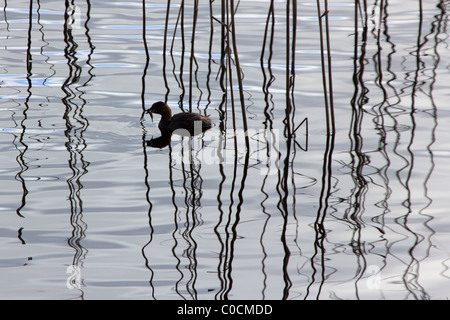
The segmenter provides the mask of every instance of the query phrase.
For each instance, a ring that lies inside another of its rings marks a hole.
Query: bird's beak
[[[145,111],[150,115],[150,116],[152,120],[152,123],[154,119],[153,118],[153,114],[150,110],[149,108],[148,110]]]

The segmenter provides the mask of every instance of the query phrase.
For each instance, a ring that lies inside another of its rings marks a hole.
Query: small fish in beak
[[[146,112],[147,113],[149,114],[152,120],[152,123],[154,121],[153,116],[153,111],[152,113],[151,109],[147,109]]]

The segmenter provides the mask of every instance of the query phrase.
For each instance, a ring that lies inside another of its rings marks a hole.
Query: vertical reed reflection
[[[431,206],[432,200],[428,195],[428,183],[434,169],[433,150],[437,120],[436,106],[433,97],[433,89],[440,60],[437,48],[440,42],[439,37],[444,32],[445,10],[434,16],[428,34],[424,35],[425,14],[422,1],[418,3],[417,32],[407,34],[416,38],[415,44],[405,52],[398,51],[389,28],[388,1],[375,2],[370,10],[366,1],[358,1],[355,7],[355,45],[353,81],[355,90],[352,100],[352,118],[349,136],[351,143],[350,149],[352,177],[354,186],[349,197],[349,206],[343,218],[353,228],[351,243],[353,252],[361,263],[355,275],[355,294],[360,299],[361,280],[368,266],[376,266],[382,271],[395,266],[392,259],[398,262],[401,274],[387,275],[399,279],[398,284],[403,286],[403,291],[415,299],[426,299],[430,297],[425,288],[419,281],[419,270],[422,262],[429,258],[434,231],[428,224],[433,218],[425,212]],[[368,254],[363,232],[370,224],[379,234],[379,240],[369,243],[377,254]],[[382,198],[378,198],[375,206],[381,213],[370,216],[370,211],[365,210],[375,188],[385,189]],[[377,135],[377,150],[369,150],[363,140],[373,145],[365,127],[369,121],[374,124]],[[394,71],[393,65],[401,53],[403,70]],[[373,65],[375,77],[371,76],[368,68]],[[373,92],[368,91],[373,81]],[[373,153],[380,155],[374,161]],[[373,56],[369,55],[370,50],[375,50]],[[394,240],[401,235],[402,241]],[[376,27],[369,31],[370,24]],[[366,172],[375,172],[370,177]],[[375,46],[371,46],[371,40],[375,41]]]
[[[220,19],[214,16],[213,1],[210,2],[210,33],[209,37],[207,82],[209,106],[211,93],[210,86],[212,62],[217,64],[218,70],[216,80],[220,86],[222,98],[217,109],[220,118],[217,156],[223,161],[226,150],[233,150],[229,167],[222,161],[218,164],[219,186],[217,197],[218,218],[215,222],[214,232],[219,246],[217,269],[217,278],[219,286],[215,295],[216,299],[230,299],[236,287],[235,270],[236,247],[240,240],[239,229],[246,199],[244,195],[250,170],[255,168],[250,164],[252,152],[266,152],[267,159],[257,159],[258,164],[266,164],[268,171],[274,170],[273,176],[264,176],[261,191],[267,197],[261,204],[265,216],[265,229],[274,213],[264,207],[275,191],[275,210],[282,221],[279,242],[282,246],[281,271],[284,283],[282,296],[285,300],[291,297],[292,280],[290,272],[292,251],[287,227],[298,224],[296,213],[295,177],[298,173],[294,165],[298,148],[306,150],[308,146],[301,146],[296,135],[302,127],[307,129],[307,118],[299,122],[295,102],[295,96],[298,6],[295,0],[290,1],[286,8],[289,21],[286,32],[288,45],[286,55],[286,104],[281,110],[284,135],[281,148],[275,130],[275,105],[270,87],[276,81],[272,68],[275,40],[275,1],[271,1],[266,22],[263,46],[261,53],[261,69],[264,79],[263,90],[265,103],[263,124],[266,136],[253,136],[245,135],[244,148],[235,135],[227,137],[226,132],[248,131],[248,99],[244,90],[244,74],[239,53],[236,19],[239,3],[229,0],[220,3]],[[169,147],[169,172],[174,214],[171,251],[175,262],[176,278],[175,291],[182,299],[196,299],[200,295],[197,289],[198,269],[197,252],[201,244],[196,240],[197,229],[200,225],[200,202],[203,178],[200,169],[192,163],[176,162],[171,144]],[[171,92],[170,80],[175,80],[181,91],[178,101],[182,109],[185,92],[184,76],[186,72],[184,68],[185,52],[190,49],[189,103],[192,107],[195,103],[194,88],[198,66],[196,52],[201,46],[193,43],[200,40],[200,34],[192,32],[189,39],[184,27],[191,19],[186,17],[190,9],[185,2],[181,1],[176,19],[170,17],[171,11],[169,6],[165,12],[163,40],[163,75],[167,101]],[[214,20],[221,27],[220,38],[217,44],[220,48],[220,61],[213,59]],[[265,230],[260,237],[261,250],[265,254],[260,264],[264,274],[267,254],[264,242]],[[193,161],[191,142],[186,145],[184,139],[182,153]],[[250,150],[250,139],[263,140],[258,150]],[[169,80],[166,49],[171,58],[173,78]],[[172,39],[167,38],[171,21],[175,24]],[[194,3],[192,22],[197,24],[197,7]],[[151,250],[153,238],[144,249]],[[181,175],[182,179],[177,185],[176,174]],[[180,195],[184,195],[184,203],[180,203]],[[155,281],[158,271],[154,268]],[[168,41],[173,42],[168,50]],[[185,46],[191,40],[191,47]],[[199,105],[202,96],[197,99]],[[278,168],[278,162],[284,163]],[[182,191],[179,185],[182,181]]]
[[[431,25],[429,34],[422,36],[424,31],[424,15],[423,2],[419,0],[419,19],[417,27],[417,38],[415,46],[411,52],[411,56],[415,57],[415,71],[406,73],[405,80],[411,84],[411,108],[409,114],[411,125],[411,138],[406,148],[410,163],[404,182],[404,186],[407,191],[407,198],[403,204],[407,211],[402,221],[398,221],[411,235],[411,245],[409,251],[409,262],[405,261],[405,268],[403,279],[407,291],[416,299],[430,299],[430,296],[419,281],[419,274],[420,262],[429,257],[432,244],[430,240],[435,231],[428,224],[432,217],[425,215],[424,210],[431,205],[431,200],[427,195],[427,182],[434,168],[433,153],[431,149],[435,139],[435,131],[437,126],[436,107],[433,98],[432,85],[435,81],[436,70],[439,59],[436,49],[438,42],[431,43],[431,48],[436,52],[437,56],[432,58],[436,61],[431,60],[431,67],[428,67],[427,62],[429,56],[427,48],[428,41],[436,39],[434,35],[437,29],[433,25],[444,15],[437,15]],[[422,207],[415,204],[418,200],[414,195],[419,187],[414,180],[416,165],[418,154],[422,149],[426,149],[430,154],[428,173],[421,182],[420,189],[423,189],[424,204]],[[427,146],[422,146],[422,142],[417,137],[418,130],[427,123],[430,137],[430,141]],[[409,220],[415,218],[416,214],[420,214],[424,224],[420,229],[413,225],[408,224]],[[418,102],[422,96],[430,100],[429,106],[425,107],[422,102]],[[427,75],[429,69],[432,75]],[[427,82],[431,84],[426,87]]]
[[[181,151],[185,155],[186,162],[177,163],[172,155],[173,151],[169,144],[169,183],[172,194],[171,199],[174,210],[173,215],[173,220],[174,228],[172,233],[173,245],[171,252],[176,261],[175,268],[179,276],[175,284],[175,291],[183,300],[194,300],[198,299],[198,295],[196,285],[196,280],[198,276],[198,263],[197,256],[198,244],[196,238],[197,230],[203,223],[201,210],[202,208],[202,197],[203,193],[202,188],[203,180],[201,174],[201,165],[195,161],[195,155],[191,146],[191,141],[187,142]],[[183,204],[177,204],[178,198],[182,198]],[[176,180],[175,175],[180,175],[182,179]]]
[[[368,35],[368,24],[367,3],[364,1],[362,10],[359,0],[355,7],[354,15],[355,19],[354,40],[354,55],[353,60],[354,64],[353,81],[355,90],[351,102],[352,112],[350,124],[350,151],[352,174],[352,180],[355,186],[351,191],[349,198],[350,204],[344,215],[344,221],[348,223],[352,229],[352,238],[350,243],[353,253],[359,258],[357,262],[363,264],[358,268],[360,273],[356,275],[355,288],[356,294],[359,299],[357,283],[364,274],[367,268],[366,260],[363,254],[364,250],[364,241],[361,233],[364,226],[361,217],[364,212],[364,200],[369,188],[369,183],[364,174],[364,167],[370,163],[369,158],[364,152],[363,147],[363,140],[362,126],[364,115],[364,106],[367,102],[367,95],[369,91],[367,88],[363,78],[365,69],[367,39]],[[361,16],[361,27],[359,24],[359,16]],[[384,147],[380,144],[380,151]],[[360,37],[362,40],[360,45],[359,41]],[[361,36],[359,30],[362,29]],[[382,169],[379,174],[383,174]]]
[[[19,217],[24,217],[21,211],[26,207],[26,198],[28,194],[28,190],[23,175],[29,168],[27,164],[25,155],[28,149],[28,145],[24,141],[26,130],[27,111],[29,110],[29,103],[32,96],[32,83],[31,79],[32,75],[32,37],[33,15],[33,1],[31,0],[29,6],[28,25],[26,59],[26,64],[27,96],[24,103],[24,108],[22,112],[22,118],[20,122],[21,131],[17,145],[15,137],[14,142],[15,148],[19,151],[19,155],[15,158],[21,168],[14,178],[21,183],[22,189],[22,194],[21,205],[17,208],[16,212]],[[15,119],[13,114],[13,122],[18,123]],[[6,8],[5,10],[5,20],[6,18]]]
[[[176,262],[175,267],[177,278],[174,285],[176,294],[183,299],[194,300],[198,298],[196,285],[198,274],[198,265],[197,256],[198,244],[196,238],[197,230],[203,223],[201,215],[203,190],[202,192],[203,179],[201,175],[201,165],[196,157],[193,144],[195,140],[183,137],[180,143],[181,149],[174,150],[169,143],[169,162],[168,166],[169,174],[169,183],[172,194],[171,199],[174,210],[173,215],[173,230],[171,234],[173,241],[171,252]],[[173,65],[172,74],[182,92],[179,98],[180,109],[185,109],[183,105],[186,91],[184,81],[184,64],[186,48],[185,20],[186,4],[182,0],[176,21],[170,51],[170,55]],[[155,279],[158,275],[152,264],[157,263],[157,259],[151,258],[148,251],[152,249],[154,229],[152,225],[153,205],[150,199],[150,178],[146,146],[144,133],[145,172],[146,170],[147,200],[150,204],[149,217],[151,233],[149,240],[142,250],[148,268],[151,272],[150,284],[153,290],[152,297],[156,298],[154,283]],[[191,111],[194,104],[193,84],[197,79],[197,63],[195,57],[195,26],[191,37],[189,72],[189,107]],[[166,94],[166,102],[171,92],[167,75],[167,60],[166,55],[170,14],[170,2],[168,4],[165,16],[165,24],[163,48],[163,76],[165,80]],[[178,33],[180,33],[181,43],[181,54],[178,73],[176,72],[177,68],[176,54],[175,49],[180,43],[176,42]],[[195,25],[197,20],[198,2],[193,9],[193,24]],[[146,87],[145,78],[146,70],[143,79],[142,96],[144,96]],[[146,35],[144,31],[143,38],[145,50],[148,51]],[[180,152],[181,162],[174,156],[175,152]],[[146,16],[144,13],[143,19],[144,30],[146,30]],[[176,174],[181,176],[181,180],[176,180]],[[181,197],[183,203],[177,203]],[[142,100],[142,104],[144,107],[146,101]],[[151,58],[147,54],[147,62]],[[143,7],[145,11],[145,0]]]
[[[320,299],[321,291],[326,279],[326,275],[325,271],[326,267],[326,259],[325,240],[327,235],[327,231],[325,227],[325,222],[330,206],[329,202],[332,192],[332,180],[333,172],[332,170],[333,154],[335,142],[335,135],[327,135],[326,142],[326,147],[323,160],[322,183],[319,199],[319,206],[314,224],[315,235],[314,246],[314,254],[310,259],[313,272],[311,276],[311,281],[307,288],[305,299],[309,297],[311,289],[316,282],[316,274],[320,271],[320,278],[315,299]],[[318,264],[320,270],[318,271],[315,264]]]
[[[75,5],[75,0],[70,1],[66,0],[65,7],[64,41],[66,46],[64,52],[69,70],[68,76],[61,88],[66,96],[61,100],[66,108],[64,115],[67,128],[65,132],[67,139],[66,147],[69,153],[69,166],[73,173],[67,181],[70,193],[69,198],[71,206],[71,222],[73,229],[72,235],[68,241],[68,243],[75,251],[72,267],[79,269],[83,268],[83,261],[88,251],[82,246],[81,242],[85,237],[87,226],[83,219],[83,203],[81,195],[81,190],[83,189],[82,178],[88,171],[89,162],[84,159],[83,153],[86,148],[86,142],[83,136],[89,125],[88,121],[83,115],[83,109],[86,105],[85,92],[83,90],[93,78],[92,70],[94,69],[90,62],[91,57],[95,49],[92,43],[89,33],[89,25],[91,4],[90,0],[86,0],[86,19],[83,27],[86,40],[89,50],[88,57],[86,62],[87,68],[87,79],[83,81],[83,68],[77,56],[79,45],[74,36],[74,26],[76,10],[80,8]],[[74,284],[76,289],[81,289],[80,284]]]
[[[144,211],[148,214],[148,233],[142,247],[149,287],[143,289],[154,298],[199,299],[203,298],[230,299],[245,296],[248,284],[251,297],[292,299],[297,297],[309,299],[386,297],[420,299],[434,298],[427,273],[431,264],[443,278],[447,277],[447,260],[436,258],[435,211],[444,209],[435,201],[437,164],[446,156],[435,151],[444,146],[438,139],[438,115],[437,98],[445,95],[442,75],[448,68],[448,29],[447,1],[437,0],[435,4],[421,0],[404,15],[388,0],[357,0],[354,7],[338,6],[345,14],[354,9],[354,32],[347,38],[349,18],[331,20],[327,2],[318,1],[318,22],[310,17],[304,25],[321,25],[321,52],[297,51],[295,47],[315,45],[308,38],[319,35],[309,31],[305,38],[296,31],[305,20],[296,15],[299,8],[315,12],[315,7],[295,1],[238,2],[229,0],[209,2],[209,8],[201,7],[199,2],[171,1],[162,9],[142,0],[142,70],[127,69],[127,77],[136,72],[142,77],[142,117],[145,187]],[[88,121],[86,117],[86,103],[94,69],[91,63],[95,48],[92,44],[89,13],[91,4],[87,1],[87,19],[81,31],[71,28],[76,3],[86,8],[85,1],[66,0],[64,39],[43,40],[56,34],[57,22],[45,22],[46,13],[56,17],[58,12],[40,10],[40,0],[32,0],[22,7],[4,9],[6,27],[17,40],[8,43],[12,66],[5,69],[13,81],[4,80],[8,90],[16,90],[12,107],[5,104],[13,119],[13,165],[18,197],[13,205],[18,217],[27,217],[32,205],[48,203],[32,197],[35,190],[29,176],[39,164],[34,153],[46,122],[57,122],[55,112],[44,119],[36,101],[46,96],[49,102],[53,96],[42,94],[61,77],[41,79],[42,69],[46,76],[67,68],[61,88],[65,126],[66,157],[60,153],[60,143],[48,144],[50,154],[59,156],[43,164],[43,171],[60,170],[60,160],[67,157],[69,173],[67,179],[72,231],[69,241],[74,266],[82,266],[86,259],[86,209],[84,181],[91,167],[86,156]],[[166,149],[152,151],[146,144],[147,129],[157,129],[156,124],[144,121],[144,111],[155,90],[161,90],[167,101],[176,101],[185,110],[206,105],[200,81],[206,81],[208,105],[216,126],[208,134],[217,140],[204,142],[203,147],[219,146],[215,154],[222,162],[206,166],[201,164],[191,140],[182,138]],[[298,134],[309,122],[298,120],[307,109],[301,103],[313,101],[323,93],[325,97],[324,122],[328,135],[315,143],[304,158],[296,152],[303,148]],[[227,131],[240,130],[247,126],[271,132],[281,129],[281,141],[258,134],[248,136],[259,145],[249,151],[241,141],[227,135]],[[354,43],[353,70],[346,70],[348,47],[340,42],[336,74],[331,73],[330,33]],[[332,74],[342,80],[339,84],[339,117],[348,117],[349,123],[339,122],[339,132],[334,129]],[[154,77],[160,66],[150,61],[149,43],[155,53],[162,38],[164,84]],[[309,93],[298,89],[299,79],[320,77],[321,72],[324,87]],[[16,227],[19,246],[37,239],[42,247],[49,243],[23,228]],[[382,284],[379,290],[368,289],[367,280],[372,266],[377,266]],[[41,182],[36,195],[49,194],[58,183]],[[319,58],[323,69],[308,68],[299,78],[299,61],[314,65]],[[301,178],[311,171],[320,183],[311,189]],[[114,32],[99,25],[99,37],[111,48],[108,38]],[[274,174],[264,176],[257,169],[273,169],[268,159],[274,160],[273,153],[278,161]],[[114,71],[110,66],[98,87],[106,86]],[[346,25],[332,32],[327,19]],[[260,50],[260,69],[255,63],[254,50]],[[348,137],[336,136],[336,148],[333,134],[347,130]],[[178,141],[182,147],[183,162],[177,155]],[[127,34],[120,47],[128,45],[132,35]],[[57,48],[65,48],[62,65]],[[147,19],[160,21],[155,27],[148,25]],[[6,177],[11,168],[5,167],[1,177]],[[350,105],[346,110],[345,95],[349,95]],[[40,31],[42,35],[40,55],[38,43]],[[344,168],[334,169],[340,159]],[[100,89],[94,96],[104,99]],[[255,150],[263,156],[255,160]],[[118,44],[122,37],[113,37]],[[121,57],[135,61],[136,57]]]
[[[237,229],[241,219],[242,207],[244,203],[244,198],[243,193],[245,189],[246,181],[248,176],[249,152],[246,152],[244,156],[244,164],[240,180],[238,171],[239,165],[237,154],[235,154],[233,166],[233,175],[230,182],[229,201],[228,214],[224,215],[224,209],[222,209],[223,198],[221,197],[222,193],[222,186],[225,181],[225,175],[221,166],[221,172],[222,178],[220,191],[218,195],[219,209],[221,213],[220,218],[215,228],[215,232],[221,245],[221,251],[219,257],[218,269],[217,270],[221,286],[214,298],[220,300],[229,300],[234,281],[233,276],[233,266],[236,242],[239,239]],[[236,185],[240,186],[237,192],[237,200],[235,199]],[[222,233],[219,231],[222,226],[223,230]]]
[[[315,235],[313,256],[310,259],[311,267],[313,271],[310,282],[306,289],[305,299],[308,299],[311,294],[314,284],[317,284],[315,299],[319,299],[326,280],[326,258],[325,241],[327,234],[327,230],[325,224],[330,206],[330,200],[333,188],[332,184],[333,170],[333,155],[335,143],[335,121],[333,96],[332,75],[330,37],[328,17],[328,0],[324,1],[325,12],[322,13],[320,1],[317,0],[317,9],[321,55],[321,66],[323,90],[324,96],[326,119],[327,134],[324,153],[322,171],[321,188],[319,198],[319,205],[314,225]],[[320,276],[320,280],[315,280],[318,272]],[[324,29],[322,20],[326,20]],[[325,52],[327,52],[327,60],[325,57]]]
[[[354,185],[349,197],[349,206],[344,215],[344,219],[352,230],[352,237],[350,243],[353,253],[357,258],[358,266],[355,276],[355,297],[360,298],[359,288],[361,280],[367,269],[369,263],[383,269],[386,264],[386,256],[383,252],[376,259],[372,256],[366,256],[364,238],[362,233],[365,226],[364,222],[364,211],[366,198],[371,189],[370,178],[365,175],[366,167],[371,166],[370,157],[364,149],[364,119],[367,114],[367,105],[369,101],[369,90],[365,79],[368,56],[367,51],[369,40],[369,18],[367,2],[358,1],[355,7],[355,26],[354,41],[355,45],[353,82],[355,90],[351,101],[352,111],[351,123],[349,136],[351,144],[350,148],[352,177]],[[381,213],[375,219],[381,223],[377,228],[383,240],[384,230],[384,216],[389,212],[388,204],[390,193],[388,170],[390,165],[386,148],[386,132],[383,123],[389,115],[388,110],[383,116],[383,111],[388,100],[387,91],[383,83],[383,74],[381,56],[382,49],[379,41],[380,33],[374,35],[375,39],[378,39],[376,52],[373,56],[373,60],[376,67],[376,76],[375,81],[383,94],[383,101],[372,109],[378,115],[373,122],[379,123],[377,127],[379,135],[378,151],[387,162],[376,169],[382,182],[379,186],[386,190],[384,198],[379,200],[379,207],[383,209]],[[380,7],[380,21],[387,21],[387,12],[381,2]],[[388,55],[388,62],[395,51],[395,47],[391,46],[391,51]],[[377,245],[384,245],[384,241],[380,241]],[[386,28],[386,37],[389,38]],[[382,31],[380,25],[378,32]],[[389,62],[387,75],[389,71]]]
[[[289,197],[295,198],[295,193],[291,194],[292,190],[290,184],[293,178],[293,162],[295,158],[294,129],[295,104],[294,99],[295,73],[295,64],[297,17],[297,1],[293,0],[291,5],[291,1],[286,1],[286,96],[286,101],[285,116],[283,122],[285,126],[284,131],[284,136],[286,144],[284,148],[285,155],[278,177],[277,190],[279,197],[279,201],[277,206],[283,218],[283,225],[280,239],[284,252],[282,271],[284,284],[282,299],[288,299],[292,285],[291,276],[288,269],[290,260],[292,254],[287,241],[287,234],[290,215],[295,219],[295,211],[289,209]],[[281,160],[282,155],[278,154]],[[292,30],[291,27],[291,18],[292,20]]]
[[[141,252],[144,259],[146,268],[150,271],[149,285],[151,289],[151,295],[154,300],[155,298],[155,291],[153,283],[154,272],[150,264],[150,262],[145,253],[146,248],[150,245],[153,240],[154,229],[152,223],[152,214],[153,204],[150,198],[150,193],[151,189],[149,179],[150,175],[149,170],[149,164],[147,152],[146,132],[144,128],[143,131],[142,144],[143,150],[144,162],[143,166],[145,172],[146,200],[149,205],[147,215],[148,215],[149,233],[149,240],[143,247]],[[141,100],[142,109],[141,124],[142,126],[146,109],[146,78],[150,62],[149,48],[147,38],[147,23],[146,0],[142,0],[142,40],[145,53],[145,64],[142,77]],[[167,7],[170,8],[170,0]],[[163,79],[166,79],[165,75]]]
[[[215,228],[217,235],[220,226],[223,225],[225,235],[224,239],[219,238],[222,248],[218,267],[219,277],[222,286],[216,295],[216,299],[228,300],[233,286],[233,265],[236,242],[238,238],[237,228],[241,219],[240,217],[244,200],[243,195],[248,174],[248,167],[250,155],[249,140],[249,136],[245,134],[245,140],[244,163],[240,183],[240,187],[237,193],[238,201],[236,205],[234,195],[239,173],[238,147],[237,136],[233,135],[234,150],[233,173],[230,184],[230,203],[227,216],[220,216],[220,219]],[[236,68],[236,76],[238,83],[238,87],[239,99],[241,107],[243,130],[247,132],[248,128],[242,78],[243,80],[243,75],[238,55],[236,33],[235,16],[237,8],[233,0],[222,2],[221,13],[222,20],[218,22],[222,25],[221,42],[221,67],[220,71],[221,87],[224,93],[221,106],[224,105],[227,113],[226,107],[228,100],[228,93],[231,106],[231,112],[233,132],[237,132],[238,126],[236,114],[233,79],[233,64]],[[226,128],[225,122],[221,121],[221,128]],[[231,52],[235,53],[232,58]],[[225,174],[221,176],[225,179]]]
[[[37,0],[38,10],[37,8],[38,19],[37,23],[39,24],[39,30],[41,35],[41,39],[44,44],[41,48],[40,52],[41,56],[45,57],[45,63],[49,65],[49,69],[51,70],[51,74],[46,77],[43,82],[44,87],[47,83],[52,77],[56,75],[55,64],[51,63],[50,60],[50,55],[46,54],[45,51],[50,45],[50,44],[46,39],[44,29],[44,23],[41,22],[40,17],[40,13],[41,7],[40,0]],[[49,98],[46,99],[49,100]]]
[[[260,64],[263,76],[263,84],[262,88],[264,95],[265,106],[264,111],[265,121],[263,122],[266,132],[273,133],[273,112],[274,108],[273,95],[270,91],[270,88],[275,79],[272,69],[273,48],[275,31],[275,21],[274,0],[272,0],[268,10],[260,59]],[[263,229],[261,233],[260,242],[263,252],[263,258],[261,262],[262,268],[262,272],[264,277],[263,282],[262,298],[265,299],[267,287],[267,281],[266,264],[267,254],[264,245],[264,237],[266,233],[266,229],[270,219],[271,219],[271,215],[265,207],[265,202],[269,200],[270,197],[268,192],[266,192],[265,188],[269,175],[266,175],[261,186],[261,191],[264,195],[264,199],[261,203],[263,213],[266,217]],[[266,138],[266,155],[269,159],[270,153],[270,148],[275,148],[275,144],[272,146]],[[266,73],[265,60],[265,56],[268,37],[269,39],[268,49],[269,53],[267,59],[267,71]],[[267,170],[270,170],[268,163],[267,165]],[[272,140],[275,141],[274,136]],[[270,27],[270,34],[269,31],[269,25]]]
[[[176,251],[179,245],[178,237],[179,229],[179,225],[178,221],[180,220],[178,214],[179,208],[176,202],[176,193],[174,181],[174,170],[175,164],[173,164],[172,152],[170,152],[169,155],[170,164],[169,169],[169,176],[170,184],[172,195],[172,199],[171,199],[174,209],[174,229],[172,233],[172,237],[174,240],[174,245],[172,248],[172,254],[175,258],[177,262],[175,267],[180,276],[178,280],[175,285],[175,290],[179,296],[183,297],[183,299],[187,299],[183,295],[183,291],[181,287],[184,276],[182,268],[182,262],[181,258],[183,254],[180,255],[180,258]],[[171,149],[170,144],[169,147]]]
[[[217,197],[219,216],[217,223],[214,228],[214,232],[218,240],[220,246],[220,250],[218,254],[217,273],[220,286],[218,291],[215,295],[215,299],[219,301],[222,297],[222,294],[227,286],[227,277],[225,277],[224,271],[227,267],[226,260],[223,258],[227,256],[225,242],[223,238],[223,235],[220,231],[220,226],[224,218],[224,213],[222,195],[227,177],[226,177],[224,168],[223,164],[219,164],[219,169],[221,180],[219,184],[219,188],[218,192]],[[218,153],[222,151],[218,149]]]
[[[430,99],[430,107],[426,112],[429,122],[431,119],[430,141],[425,147],[427,152],[430,156],[428,174],[425,175],[423,184],[424,188],[423,195],[425,199],[423,207],[417,211],[423,218],[423,224],[426,228],[427,233],[418,243],[424,242],[421,247],[425,247],[423,256],[417,258],[417,265],[409,265],[416,269],[416,282],[419,275],[419,268],[422,261],[431,256],[431,250],[434,245],[432,242],[432,238],[436,233],[434,229],[430,226],[433,216],[427,212],[433,201],[429,193],[429,189],[428,185],[435,168],[435,163],[433,150],[433,146],[436,141],[436,133],[438,126],[438,122],[437,107],[434,96],[434,85],[436,84],[438,71],[442,61],[438,48],[442,42],[441,37],[448,37],[448,14],[445,8],[445,1],[441,0],[436,7],[440,10],[434,17],[434,21],[432,21],[429,33],[424,38],[424,45],[430,43],[429,48],[424,47],[423,56],[431,57],[428,79],[429,84],[427,88],[423,89],[422,93]],[[427,293],[423,294],[423,289],[419,298],[431,296]],[[418,256],[420,256],[420,246],[417,247]],[[429,50],[433,53],[429,55],[424,52]],[[426,63],[424,66],[424,76],[426,73]]]

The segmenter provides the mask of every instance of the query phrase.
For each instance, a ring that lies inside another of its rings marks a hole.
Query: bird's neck
[[[172,113],[170,109],[171,108],[168,108],[164,110],[161,114],[161,121],[167,122],[171,121],[172,117]]]

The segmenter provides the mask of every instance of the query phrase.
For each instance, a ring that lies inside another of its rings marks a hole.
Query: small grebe
[[[204,132],[212,127],[212,123],[210,118],[206,116],[201,115],[197,113],[185,112],[176,114],[172,116],[171,108],[164,102],[160,101],[153,104],[151,108],[147,112],[161,115],[161,118],[158,127],[162,133],[172,132],[179,129],[184,129],[190,132],[191,134]]]

